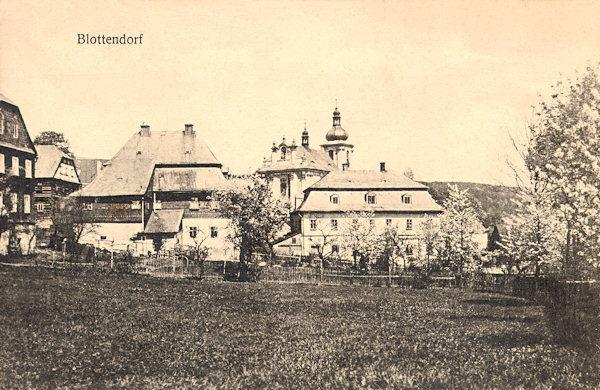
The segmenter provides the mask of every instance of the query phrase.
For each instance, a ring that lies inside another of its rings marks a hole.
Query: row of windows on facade
[[[189,236],[192,238],[196,238],[198,234],[199,229],[195,226],[190,226],[189,229]],[[211,238],[215,238],[218,237],[218,231],[217,227],[213,226],[211,226],[210,229],[210,236]]]
[[[367,204],[376,204],[377,200],[376,195],[371,193],[367,193],[366,195],[365,193],[364,199]],[[410,195],[402,195],[401,199],[403,204],[411,204],[412,200]],[[330,202],[333,204],[339,204],[339,196],[336,194],[334,194],[330,196]]]
[[[331,230],[338,230],[338,220],[336,219],[331,219],[330,224]],[[317,220],[315,219],[311,219],[310,222],[310,230],[315,231],[313,230],[317,230]],[[413,228],[413,220],[411,219],[406,219],[406,230],[412,230]],[[389,219],[386,219],[386,226],[391,228],[392,224],[392,219],[387,218]],[[370,218],[369,222],[371,226],[375,226],[375,220]],[[356,219],[355,222],[357,222]]]
[[[8,134],[12,134],[13,138],[18,138],[19,134],[20,126],[18,122],[14,122],[5,118],[3,113],[0,113],[0,134],[4,134],[6,131]]]
[[[200,203],[197,198],[191,198],[190,202],[189,203],[189,209],[192,210],[197,210],[201,208]],[[133,200],[131,203],[131,209],[136,210],[141,210],[141,201],[139,200]],[[153,206],[154,210],[158,210],[162,209],[162,201],[160,200],[155,200]],[[93,209],[93,203],[88,203],[87,202],[86,207],[89,211]]]
[[[11,167],[10,174],[16,176],[20,176],[20,162],[18,156],[12,156],[11,161]],[[29,178],[33,178],[33,167],[32,160],[26,158],[24,163],[25,177]],[[5,157],[4,154],[0,153],[0,173],[6,173]]]
[[[14,213],[18,212],[19,197],[19,193],[11,193],[10,204],[10,213]],[[23,214],[31,214],[31,194],[23,194]],[[0,204],[3,210],[5,208],[3,193],[0,192]]]
[[[407,256],[411,256],[415,253],[414,252],[412,245],[408,244],[405,249],[405,253]],[[331,249],[332,255],[339,254],[339,245],[335,244],[331,244]],[[313,253],[318,253],[320,246],[315,244],[311,246],[311,249]]]

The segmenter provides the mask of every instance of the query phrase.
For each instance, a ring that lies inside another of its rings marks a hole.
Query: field
[[[508,296],[448,289],[415,290],[411,289],[257,283],[249,284],[184,280],[168,280],[139,276],[25,267],[0,266],[0,388],[80,387],[177,388],[481,388],[594,388],[599,384],[600,369],[572,348],[554,343],[545,325],[542,308]]]

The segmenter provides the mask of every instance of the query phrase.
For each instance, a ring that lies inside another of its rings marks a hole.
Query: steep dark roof
[[[14,103],[4,95],[5,94],[0,93],[0,101],[4,101],[8,103],[16,106],[15,103]]]
[[[81,183],[85,185],[91,182],[96,176],[100,170],[103,164],[110,160],[106,159],[87,158],[75,158],[75,164]]]

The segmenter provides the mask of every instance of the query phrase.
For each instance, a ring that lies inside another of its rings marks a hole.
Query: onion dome
[[[333,113],[333,125],[331,129],[326,133],[326,141],[343,141],[347,140],[348,136],[347,132],[341,127],[341,119],[339,110],[338,111],[337,105]]]

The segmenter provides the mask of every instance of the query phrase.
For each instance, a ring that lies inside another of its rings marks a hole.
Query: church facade
[[[333,125],[326,135],[326,142],[316,148],[310,146],[309,135],[305,125],[301,138],[301,144],[297,146],[296,141],[286,142],[285,136],[279,144],[273,143],[270,156],[264,159],[262,166],[257,172],[268,180],[272,192],[275,197],[289,204],[290,212],[297,211],[304,198],[304,191],[332,171],[349,169],[353,145],[348,142],[348,133],[340,126],[341,116],[336,106],[333,115]]]

